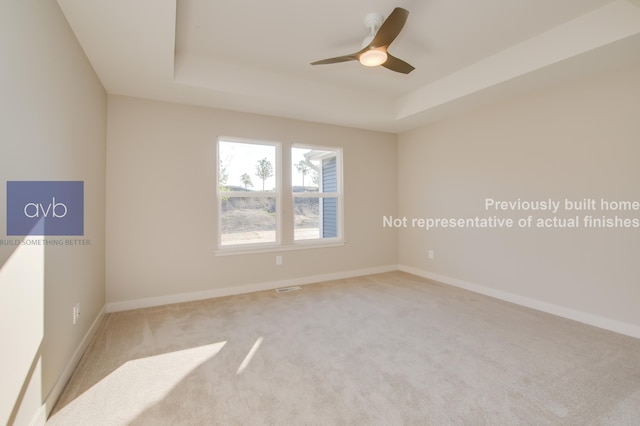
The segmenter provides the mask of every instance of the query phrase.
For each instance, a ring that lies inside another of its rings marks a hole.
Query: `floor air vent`
[[[275,290],[278,293],[285,293],[290,292],[297,291],[301,290],[301,287],[297,286],[290,286],[292,287],[287,287],[279,288]]]

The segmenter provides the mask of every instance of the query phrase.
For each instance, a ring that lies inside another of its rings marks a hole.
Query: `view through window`
[[[218,143],[218,174],[219,248],[248,248],[256,246],[268,246],[291,245],[297,242],[315,242],[337,241],[342,239],[342,229],[341,150],[299,145],[291,146],[290,164],[280,166],[282,161],[279,143],[273,143],[220,139]],[[281,173],[287,174],[286,179],[291,182],[291,211],[282,212]],[[282,241],[282,226],[289,226],[289,232],[285,233],[290,241]]]
[[[278,172],[278,146],[274,144],[265,144],[225,141],[218,141],[218,194],[220,214],[220,247],[247,244],[274,244],[278,242],[279,179]]]
[[[324,238],[337,238],[339,229],[338,216],[339,198],[338,183],[339,179],[338,162],[338,151],[332,150],[307,148],[294,146],[292,150],[292,191],[294,203],[294,237],[295,241]]]

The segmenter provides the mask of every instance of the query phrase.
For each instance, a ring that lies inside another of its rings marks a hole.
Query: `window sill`
[[[309,249],[314,249],[336,247],[344,246],[348,241],[343,240],[338,240],[324,243],[315,242],[299,242],[291,245],[269,246],[263,246],[250,248],[246,247],[229,248],[219,249],[214,252],[215,256],[225,256],[240,255],[255,254],[277,252],[293,251]]]

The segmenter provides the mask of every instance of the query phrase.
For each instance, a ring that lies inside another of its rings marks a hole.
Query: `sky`
[[[247,143],[227,142],[221,141],[219,145],[219,158],[228,175],[227,185],[245,187],[240,177],[245,173],[249,175],[254,186],[247,189],[262,190],[262,180],[256,174],[255,168],[259,160],[265,158],[271,162],[275,172],[276,168],[276,148],[272,145],[263,145],[252,143]],[[295,164],[304,158],[303,153],[308,152],[308,149],[293,148],[292,153],[292,164]],[[302,185],[302,175],[293,167],[292,177],[294,186],[298,186]],[[275,188],[275,173],[274,176],[265,180],[265,190],[271,190]],[[311,183],[311,176],[308,174],[305,178],[304,182],[308,187]]]

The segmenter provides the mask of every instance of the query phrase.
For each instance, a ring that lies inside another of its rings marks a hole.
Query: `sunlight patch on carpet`
[[[85,392],[62,409],[49,420],[55,420],[56,416],[63,413],[67,416],[71,415],[80,424],[91,424],[91,418],[83,419],[83,415],[90,413],[93,418],[97,411],[102,411],[103,418],[110,418],[114,424],[127,424],[162,400],[184,379],[197,368],[220,352],[227,342],[223,341],[216,343],[128,361]]]
[[[239,367],[236,373],[238,375],[242,373],[250,363],[263,341],[263,337],[261,335],[256,341],[242,362]]]

